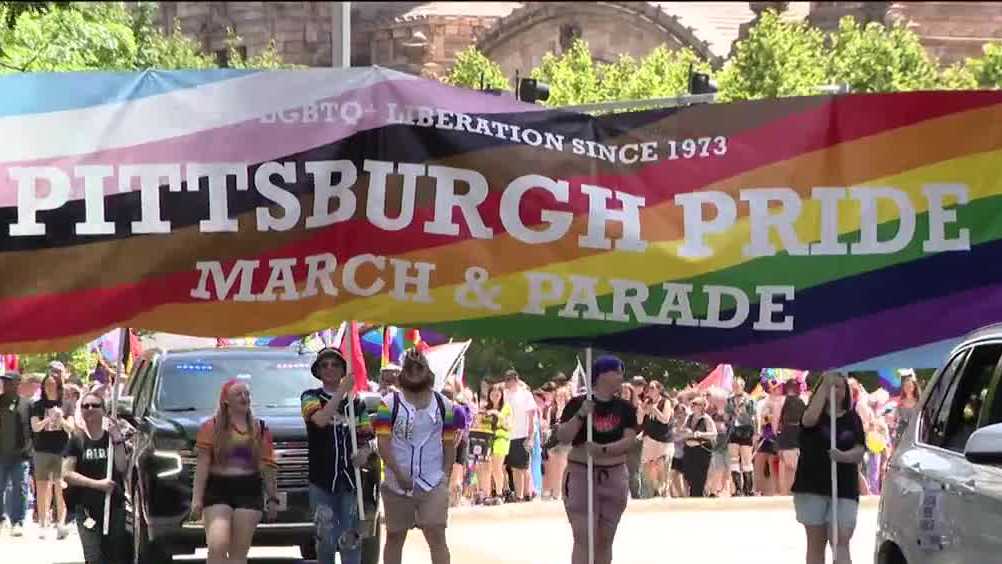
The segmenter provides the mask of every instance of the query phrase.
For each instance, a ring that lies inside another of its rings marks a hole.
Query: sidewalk
[[[792,513],[793,509],[792,496],[771,496],[766,497],[693,498],[630,500],[626,511],[631,514],[640,513],[710,511],[764,511],[788,508]],[[488,521],[502,519],[532,518],[561,516],[565,515],[563,503],[559,501],[534,501],[493,506],[470,506],[451,508],[449,512],[450,521],[461,522]],[[879,496],[862,496],[860,500],[860,508],[876,508],[879,503]]]

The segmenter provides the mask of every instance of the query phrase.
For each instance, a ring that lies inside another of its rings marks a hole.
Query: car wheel
[[[142,502],[136,489],[133,494],[133,558],[134,564],[171,564],[172,556],[165,551],[156,543],[149,539],[148,526],[141,510]]]
[[[375,535],[363,539],[361,550],[361,564],[379,564],[380,558],[382,527],[382,520],[381,516],[377,516],[375,531]]]
[[[315,541],[311,540],[311,541],[302,543],[299,547],[301,556],[304,560],[317,560],[317,553]]]

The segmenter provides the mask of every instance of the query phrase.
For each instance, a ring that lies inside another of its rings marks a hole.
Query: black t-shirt
[[[92,479],[99,480],[105,479],[107,471],[109,440],[108,432],[103,432],[99,438],[93,440],[80,432],[76,432],[68,441],[63,456],[76,458],[75,472]],[[78,486],[71,486],[71,496],[77,505],[85,507],[91,517],[97,519],[96,515],[103,515],[105,493],[99,490],[91,488]],[[112,495],[112,504],[124,503],[123,486],[124,482],[121,473],[116,469],[113,473],[113,479],[119,486]]]
[[[593,441],[598,444],[610,444],[622,439],[627,428],[638,432],[638,425],[636,408],[629,402],[620,398],[614,398],[608,401],[594,400],[595,404],[593,415]],[[577,413],[586,397],[582,395],[573,398],[567,403],[561,416],[561,423],[565,423],[571,420]],[[580,430],[572,442],[574,446],[586,443],[586,429],[583,424]]]
[[[820,418],[814,427],[801,426],[799,441],[800,454],[792,492],[831,496],[831,459],[828,452],[830,448],[830,417],[826,411]],[[865,444],[865,435],[861,419],[855,411],[850,411],[836,419],[836,444],[839,450],[850,450],[856,446]],[[837,469],[838,497],[846,499],[859,500],[858,464],[838,463]]]
[[[61,429],[45,430],[33,434],[35,452],[46,453],[60,455],[62,454],[69,438],[65,430]],[[50,400],[42,398],[35,402],[31,407],[30,416],[44,420],[49,409],[63,407],[63,403],[58,400]]]

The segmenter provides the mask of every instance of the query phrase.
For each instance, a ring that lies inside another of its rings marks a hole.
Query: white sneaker
[[[19,538],[23,536],[23,528],[21,524],[15,524],[11,529],[11,536],[14,537]]]
[[[38,534],[38,538],[41,540],[46,540],[47,538],[47,531],[45,527],[40,527],[39,530]]]
[[[57,534],[56,532],[56,540],[62,540],[67,537],[69,533],[66,527],[60,525],[56,527]]]

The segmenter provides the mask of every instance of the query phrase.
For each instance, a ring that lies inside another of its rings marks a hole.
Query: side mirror
[[[970,436],[966,444],[964,453],[967,460],[975,464],[1002,465],[1002,423],[987,426],[977,430]]]
[[[134,396],[120,396],[118,402],[118,416],[129,419],[133,416]]]

